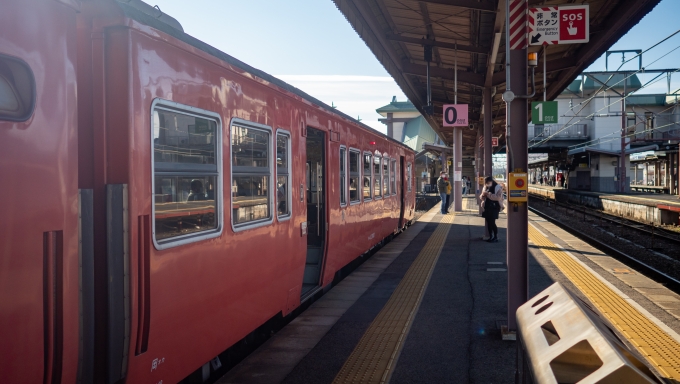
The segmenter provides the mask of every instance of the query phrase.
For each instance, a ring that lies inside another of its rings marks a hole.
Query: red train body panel
[[[40,10],[44,28],[52,28],[53,42],[0,34],[0,53],[24,58],[36,75],[37,96],[34,117],[23,123],[0,122],[3,178],[24,188],[6,188],[2,206],[14,209],[0,221],[3,248],[1,272],[0,330],[17,329],[15,337],[0,340],[0,349],[17,351],[18,361],[43,361],[43,232],[63,230],[63,335],[62,382],[75,382],[78,364],[78,188],[93,190],[93,218],[95,302],[94,378],[95,382],[166,383],[179,381],[273,317],[290,313],[304,300],[333,281],[336,272],[412,220],[415,201],[410,174],[415,154],[408,148],[336,112],[299,91],[200,42],[130,6],[111,0],[82,2],[76,22],[75,10],[55,1],[30,1],[50,5]],[[387,189],[387,197],[352,203],[352,188],[361,196],[364,173],[349,170],[356,149],[360,160],[369,152],[389,159],[369,167],[395,177],[377,186],[369,178],[368,190]],[[159,149],[170,120],[178,127],[188,118],[186,143],[178,138],[174,151]],[[35,8],[15,0],[9,14],[36,17]],[[23,377],[15,362],[1,361],[1,377]],[[171,172],[165,169],[167,158],[204,158],[204,163],[176,164]],[[251,145],[252,166],[240,157],[243,147],[255,136],[268,139]],[[240,182],[243,168],[256,173],[248,193]],[[239,223],[266,210],[271,218],[243,226]],[[173,200],[185,181],[191,179],[189,197]],[[200,202],[187,206],[198,179],[206,189],[197,188]],[[198,146],[205,155],[186,155],[181,148]],[[266,160],[256,157],[258,144],[268,148]],[[284,152],[289,153],[290,164],[281,172]],[[160,215],[166,205],[181,207]],[[248,132],[242,141],[232,132]],[[46,73],[56,84],[44,85]],[[20,262],[10,254],[27,255]],[[288,147],[276,141],[287,138]],[[30,23],[22,28],[35,32]],[[345,154],[341,172],[341,148]]]
[[[7,383],[51,381],[52,377],[60,377],[63,382],[75,382],[78,362],[78,221],[76,79],[76,11],[66,4],[55,1],[14,0],[3,1],[0,16],[0,86],[3,90],[0,105],[0,179],[3,185],[0,195],[0,352],[0,378]]]

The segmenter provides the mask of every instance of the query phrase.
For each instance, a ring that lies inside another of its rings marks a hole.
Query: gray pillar
[[[516,314],[516,309],[528,300],[528,211],[526,203],[508,203],[507,216],[507,250],[508,282],[508,327],[510,331],[517,331]],[[511,114],[508,140],[508,144],[512,146],[512,156],[508,156],[507,171],[526,172],[528,167],[528,141],[527,99],[516,98],[510,104],[509,110]],[[512,91],[517,95],[524,95],[528,94],[527,79],[527,48],[510,51],[511,67],[510,71]]]
[[[493,171],[493,164],[492,159],[493,149],[491,139],[493,134],[492,130],[493,126],[492,99],[492,91],[490,87],[484,88],[483,95],[484,119],[483,147],[484,157],[484,177],[491,176]]]
[[[462,212],[462,136],[462,127],[454,127],[453,134],[453,159],[454,179],[452,196],[454,203],[454,212]]]
[[[479,178],[483,176],[484,173],[483,158],[482,150],[479,145],[479,141],[483,134],[483,126],[479,124],[477,135],[475,142],[475,160],[476,170],[475,179],[471,185],[475,190],[475,194],[478,206],[478,210],[480,215],[482,215],[481,200],[479,196],[481,192],[483,185],[479,182]]]
[[[387,136],[389,136],[391,138],[396,138],[394,137],[393,124],[393,113],[387,113],[387,122],[386,120],[387,126]]]

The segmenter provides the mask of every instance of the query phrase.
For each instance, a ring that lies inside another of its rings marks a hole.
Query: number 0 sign
[[[468,104],[450,104],[443,106],[443,126],[447,127],[464,126],[468,125]]]

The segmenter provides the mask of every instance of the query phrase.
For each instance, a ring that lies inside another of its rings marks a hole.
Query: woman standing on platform
[[[500,212],[503,208],[503,188],[490,176],[485,179],[485,187],[480,197],[482,201],[483,212],[482,216],[485,218],[488,231],[490,236],[487,242],[491,242],[493,243],[498,242],[498,228],[495,222],[498,218]]]

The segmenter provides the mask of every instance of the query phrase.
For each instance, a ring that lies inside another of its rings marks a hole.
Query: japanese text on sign
[[[534,45],[584,43],[589,41],[589,5],[581,5],[579,6],[551,7],[531,8],[528,15],[529,29],[529,44]]]

